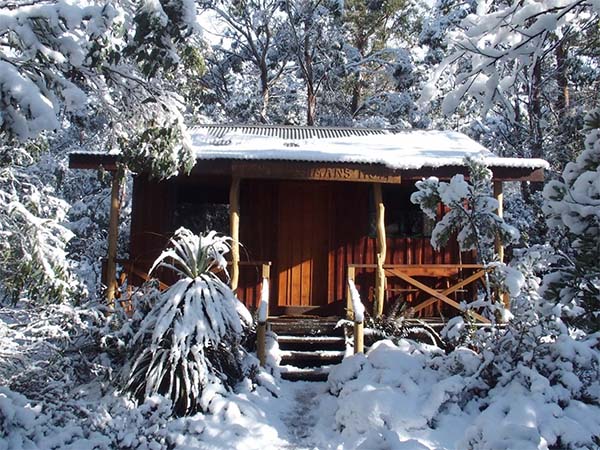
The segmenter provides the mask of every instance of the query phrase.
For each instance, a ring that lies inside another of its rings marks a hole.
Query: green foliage
[[[184,42],[194,31],[190,25],[194,21],[195,10],[190,3],[180,0],[164,0],[153,2],[141,2],[134,18],[135,33],[122,53],[127,57],[131,57],[140,65],[141,71],[147,78],[154,77],[159,69],[168,71],[176,67],[181,62],[177,52],[176,45]]]
[[[133,136],[123,136],[119,138],[119,142],[121,150],[120,158],[130,170],[139,173],[148,173],[153,177],[161,179],[168,178],[177,174],[182,170],[187,174],[195,164],[195,157],[187,140],[183,127],[177,120],[167,126],[149,125]]]
[[[543,295],[559,307],[560,314],[567,323],[591,332],[600,330],[600,247],[600,110],[595,110],[586,117],[587,134],[585,149],[575,161],[568,164],[565,168],[562,179],[549,182],[544,189],[545,202],[543,207],[549,226],[559,231],[564,238],[562,247],[563,255],[556,271],[545,277]]]
[[[437,219],[437,208],[440,202],[450,209],[436,225],[432,233],[431,243],[434,248],[439,249],[447,244],[451,237],[456,235],[461,251],[476,250],[480,261],[486,263],[492,261],[495,239],[499,238],[502,243],[509,244],[518,240],[518,231],[513,227],[507,224],[496,213],[498,206],[496,199],[492,197],[492,172],[481,162],[471,159],[466,159],[465,163],[469,171],[469,182],[460,174],[453,176],[449,183],[439,181],[435,176],[416,183],[418,191],[412,194],[411,201],[416,204],[432,219]]]
[[[33,161],[32,155],[36,150],[44,147],[43,143],[24,148],[13,142],[13,146],[3,149],[3,153],[10,162],[5,166],[0,164],[0,301],[7,299],[14,303],[23,298],[39,302],[60,302],[77,298],[82,293],[71,272],[67,258],[65,248],[73,234],[61,224],[66,214],[67,204],[53,195],[53,193],[29,167]]]

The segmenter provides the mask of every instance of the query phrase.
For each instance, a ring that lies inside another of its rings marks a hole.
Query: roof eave
[[[305,161],[275,160],[241,160],[221,158],[209,160],[198,158],[198,164],[193,168],[192,173],[199,174],[213,174],[232,175],[232,161],[238,167],[246,163],[254,165],[261,164],[272,174],[274,170],[285,165],[348,167],[377,167],[379,171],[401,176],[404,180],[417,180],[424,177],[435,176],[441,179],[447,179],[458,173],[468,175],[466,166],[460,165],[449,165],[437,167],[428,166],[412,169],[393,169],[381,164],[367,163],[333,162]],[[544,182],[544,167],[511,167],[495,165],[489,165],[494,175],[494,180],[501,181],[521,181]],[[101,167],[105,170],[110,171],[116,170],[117,164],[117,155],[109,154],[71,153],[69,157],[69,168],[76,169],[97,169]],[[256,178],[260,178],[260,174],[256,173]]]

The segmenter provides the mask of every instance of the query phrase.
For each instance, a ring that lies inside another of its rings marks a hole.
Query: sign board
[[[233,162],[232,167],[233,175],[243,178],[260,178],[294,180],[335,181],[390,183],[401,183],[401,176],[394,174],[392,170],[382,166],[366,166],[331,164],[271,161],[255,162],[246,161],[242,162]]]

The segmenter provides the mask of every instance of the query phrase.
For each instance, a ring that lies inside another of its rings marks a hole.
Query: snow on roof
[[[418,169],[422,167],[435,167],[464,165],[464,157],[481,158],[486,165],[496,167],[531,168],[548,168],[548,163],[542,159],[498,157],[481,145],[462,133],[451,131],[435,131],[415,130],[403,131],[383,129],[263,126],[240,126],[206,125],[190,128],[192,144],[198,159],[205,160],[225,159],[244,160],[267,160],[382,164],[393,169]]]

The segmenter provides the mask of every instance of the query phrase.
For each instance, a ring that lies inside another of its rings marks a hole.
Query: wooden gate
[[[278,211],[277,281],[279,313],[303,313],[327,304],[329,228],[329,191],[326,184],[319,183],[282,182],[279,186]]]

